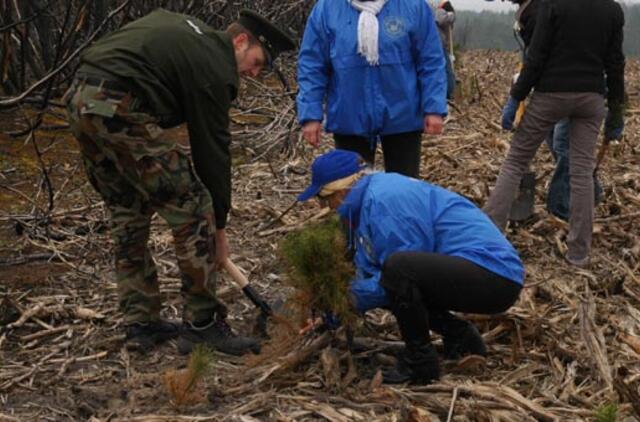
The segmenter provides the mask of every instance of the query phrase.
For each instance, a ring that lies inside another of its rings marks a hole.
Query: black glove
[[[454,9],[450,1],[446,1],[441,7],[446,11],[455,13]]]
[[[624,128],[624,107],[622,103],[610,103],[608,106],[608,112],[605,121],[604,130],[605,140],[621,140]]]

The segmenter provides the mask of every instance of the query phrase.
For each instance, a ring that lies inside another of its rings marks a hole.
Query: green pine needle
[[[191,353],[188,364],[190,378],[187,390],[199,380],[206,376],[209,372],[215,359],[213,352],[205,345],[199,344],[196,345]]]
[[[354,269],[347,257],[347,247],[341,224],[337,218],[331,218],[306,227],[287,236],[281,246],[280,252],[288,268],[288,282],[295,288],[301,290],[311,302],[307,305],[313,309],[331,312],[342,319],[345,323],[353,319],[354,314],[349,299],[349,284],[354,275]]]
[[[596,417],[596,422],[616,422],[617,418],[618,406],[613,403],[609,403],[598,408],[596,412],[595,419]]]

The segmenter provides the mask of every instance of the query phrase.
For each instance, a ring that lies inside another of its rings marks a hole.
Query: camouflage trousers
[[[136,98],[129,93],[90,85],[81,79],[76,79],[68,94],[68,110],[72,131],[79,143],[87,175],[92,185],[101,195],[110,213],[110,230],[115,246],[115,264],[120,306],[127,322],[145,322],[158,320],[161,307],[161,301],[156,267],[147,245],[149,239],[151,218],[156,213],[166,220],[172,231],[178,264],[182,275],[182,291],[185,301],[183,319],[193,321],[209,320],[216,314],[224,316],[227,310],[215,297],[216,274],[214,270],[215,249],[212,200],[206,188],[194,173],[188,148],[181,145],[158,126],[153,116],[139,111]]]

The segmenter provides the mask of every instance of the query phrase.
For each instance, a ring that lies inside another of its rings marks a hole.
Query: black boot
[[[410,382],[418,384],[427,384],[440,378],[440,370],[437,353],[430,342],[428,315],[423,303],[421,293],[415,286],[403,277],[394,277],[394,271],[387,266],[385,274],[386,275],[384,287],[386,288],[392,303],[391,310],[396,318],[401,334],[406,346],[398,357],[398,363],[394,369],[383,372],[383,381],[392,384]],[[395,279],[400,281],[393,284],[397,290],[390,290],[386,284]]]
[[[413,384],[428,384],[440,378],[440,368],[437,353],[431,344],[424,344],[419,346],[408,346],[398,357],[398,362],[395,368],[389,370],[383,371],[383,382],[390,384],[397,384],[409,382]]]
[[[168,321],[159,320],[157,321],[142,323],[132,323],[126,326],[126,348],[130,350],[146,351],[163,342],[177,337],[180,333],[180,324]]]
[[[250,352],[256,354],[260,354],[260,346],[257,340],[250,337],[239,336],[233,333],[226,320],[221,318],[213,320],[203,324],[193,324],[187,323],[185,330],[178,341],[178,351],[183,354],[190,353],[196,344],[205,344],[221,352],[232,355],[240,356]]]
[[[461,319],[446,311],[435,312],[430,310],[429,315],[432,330],[437,333],[443,335],[444,352],[445,358],[455,360],[468,355],[474,355],[487,356],[487,351],[486,346],[480,334],[475,326],[469,322]]]

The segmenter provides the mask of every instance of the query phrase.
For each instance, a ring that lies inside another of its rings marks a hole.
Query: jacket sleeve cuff
[[[228,210],[226,210],[222,207],[218,207],[214,206],[215,222],[216,229],[223,229],[226,227]]]
[[[521,102],[525,100],[528,94],[528,92],[524,92],[519,88],[517,84],[515,85],[514,85],[510,92],[510,96],[519,102]]]
[[[298,101],[297,108],[298,106],[298,119],[300,124],[303,124],[309,121],[323,121],[323,109],[322,102],[308,102]]]
[[[357,311],[362,314],[371,309],[387,306],[388,302],[386,294],[383,287],[379,283],[380,274],[369,278],[352,280],[349,290],[353,303]]]
[[[424,115],[439,115],[445,118],[448,114],[448,106],[446,102],[433,100],[427,102],[423,108],[424,112]]]

